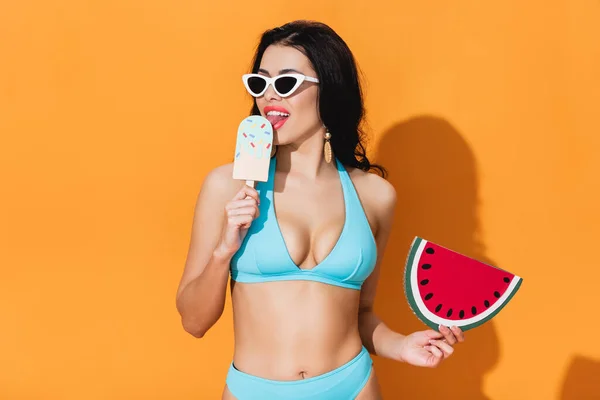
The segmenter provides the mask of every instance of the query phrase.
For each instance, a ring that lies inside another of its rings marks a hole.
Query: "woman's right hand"
[[[254,188],[244,185],[240,191],[225,205],[226,221],[219,244],[217,247],[219,253],[231,257],[237,252],[253,220],[259,216],[259,207],[260,201],[258,193]]]

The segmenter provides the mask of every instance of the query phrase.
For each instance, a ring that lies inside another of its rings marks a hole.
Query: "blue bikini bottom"
[[[301,380],[287,381],[270,380],[251,375],[238,370],[231,363],[226,380],[227,387],[237,400],[329,400],[354,400],[366,384],[371,374],[372,366],[372,360],[366,348],[363,346],[360,353],[347,363],[333,370],[317,376]]]

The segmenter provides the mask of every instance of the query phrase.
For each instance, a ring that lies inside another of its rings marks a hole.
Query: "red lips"
[[[278,106],[266,106],[263,111],[269,121],[272,125],[274,130],[280,129],[285,123],[289,117],[278,115],[267,115],[271,111],[276,111],[290,115],[288,110],[282,107]]]

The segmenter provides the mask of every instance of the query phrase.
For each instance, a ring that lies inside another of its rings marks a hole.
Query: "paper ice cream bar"
[[[266,182],[268,179],[271,156],[273,137],[273,128],[269,121],[263,117],[254,115],[246,118],[240,123],[238,128],[235,152],[233,172],[233,179],[245,180],[248,185],[254,187],[254,182],[259,181]]]

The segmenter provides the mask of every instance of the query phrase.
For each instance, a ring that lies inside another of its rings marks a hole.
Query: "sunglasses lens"
[[[250,89],[253,93],[257,95],[263,91],[266,85],[266,83],[265,79],[258,77],[250,77],[247,82]]]
[[[297,78],[293,77],[280,77],[282,78],[278,78],[275,82],[275,87],[278,92],[283,95],[285,95],[289,93],[295,86],[297,82]]]

